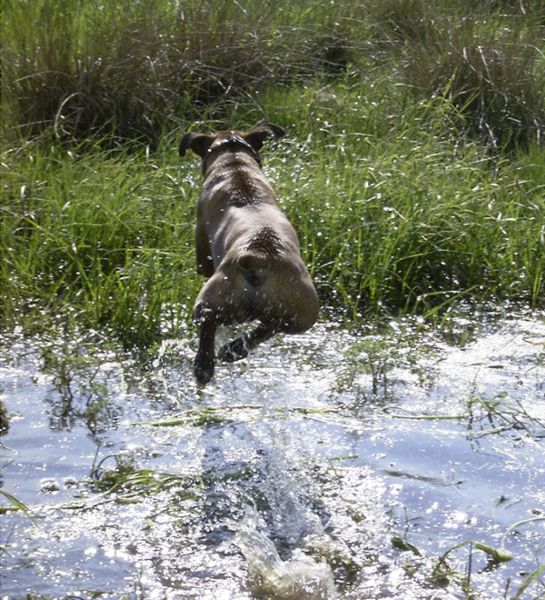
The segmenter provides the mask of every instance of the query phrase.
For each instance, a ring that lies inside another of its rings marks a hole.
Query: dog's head
[[[286,132],[279,126],[272,124],[263,124],[246,131],[222,131],[215,134],[209,134],[194,132],[186,134],[182,139],[179,148],[179,155],[184,156],[189,148],[203,159],[203,167],[205,167],[206,160],[213,154],[234,145],[238,145],[247,149],[249,154],[253,156],[258,164],[261,165],[261,161],[259,153],[266,139],[270,137],[282,137]]]

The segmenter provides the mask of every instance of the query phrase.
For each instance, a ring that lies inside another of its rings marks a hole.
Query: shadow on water
[[[0,386],[10,417],[9,429],[0,442],[3,493],[1,497],[0,590],[7,598],[23,598],[33,593],[49,597],[244,599],[534,598],[544,593],[545,535],[545,326],[542,313],[502,317],[470,314],[453,319],[439,331],[413,319],[391,322],[379,331],[349,332],[326,322],[305,336],[277,338],[242,363],[219,367],[214,383],[200,390],[191,377],[193,339],[165,340],[151,364],[140,365],[92,333],[77,339],[28,339],[14,333],[2,339]]]

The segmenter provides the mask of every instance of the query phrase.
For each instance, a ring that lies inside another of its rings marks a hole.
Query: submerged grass
[[[198,162],[178,160],[175,150],[180,135],[188,128],[242,127],[265,119],[281,124],[290,134],[276,149],[268,149],[266,170],[301,238],[303,254],[315,278],[323,304],[354,319],[378,313],[418,312],[432,318],[460,298],[478,301],[512,299],[543,306],[545,251],[545,151],[543,146],[544,14],[537,3],[420,2],[341,1],[330,6],[312,0],[296,3],[282,2],[266,10],[251,2],[110,2],[6,1],[3,13],[2,114],[2,202],[0,206],[0,323],[6,327],[20,321],[27,329],[46,322],[48,314],[64,314],[67,321],[112,329],[127,345],[146,346],[165,334],[174,335],[188,318],[200,280],[194,273],[193,236],[194,208],[200,182]]]
[[[6,507],[4,506],[0,506],[0,515],[11,510],[17,511],[21,511],[27,513],[31,512],[27,506],[16,497],[3,488],[0,488],[0,496],[1,496],[10,503],[11,506]]]
[[[178,489],[184,486],[188,487],[193,481],[191,477],[172,474],[159,473],[151,469],[138,468],[132,458],[120,455],[112,455],[104,458],[93,470],[90,477],[92,486],[106,495],[115,495],[117,503],[131,503],[141,501],[143,497],[162,492],[173,487]],[[105,462],[112,458],[114,459],[114,465],[110,468],[105,468]]]

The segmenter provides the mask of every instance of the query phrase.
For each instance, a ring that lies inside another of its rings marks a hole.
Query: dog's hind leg
[[[201,304],[196,308],[196,320],[199,326],[199,347],[194,362],[194,373],[198,382],[203,385],[209,382],[214,373],[214,347],[216,328],[217,324],[215,311]]]
[[[271,338],[276,332],[274,325],[261,323],[249,334],[244,334],[221,347],[217,355],[219,359],[226,362],[234,362],[246,357],[249,351],[254,348],[259,344]]]

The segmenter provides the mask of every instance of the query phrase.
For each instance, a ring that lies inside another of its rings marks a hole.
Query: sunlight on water
[[[74,338],[29,339],[15,333],[1,341],[0,388],[11,419],[8,432],[1,438],[2,497],[0,590],[10,599],[38,592],[46,596],[91,598],[97,592],[101,598],[235,599],[268,598],[289,599],[462,598],[469,588],[484,600],[513,595],[545,561],[545,325],[542,313],[505,318],[464,315],[436,332],[416,320],[393,321],[382,328],[352,333],[324,322],[304,336],[278,338],[258,349],[246,362],[219,366],[214,381],[201,390],[190,374],[195,339],[166,340],[147,364],[141,364],[90,334]],[[512,561],[493,562],[493,549],[511,552]],[[544,592],[543,575],[529,589]],[[27,509],[17,511],[11,495]]]

